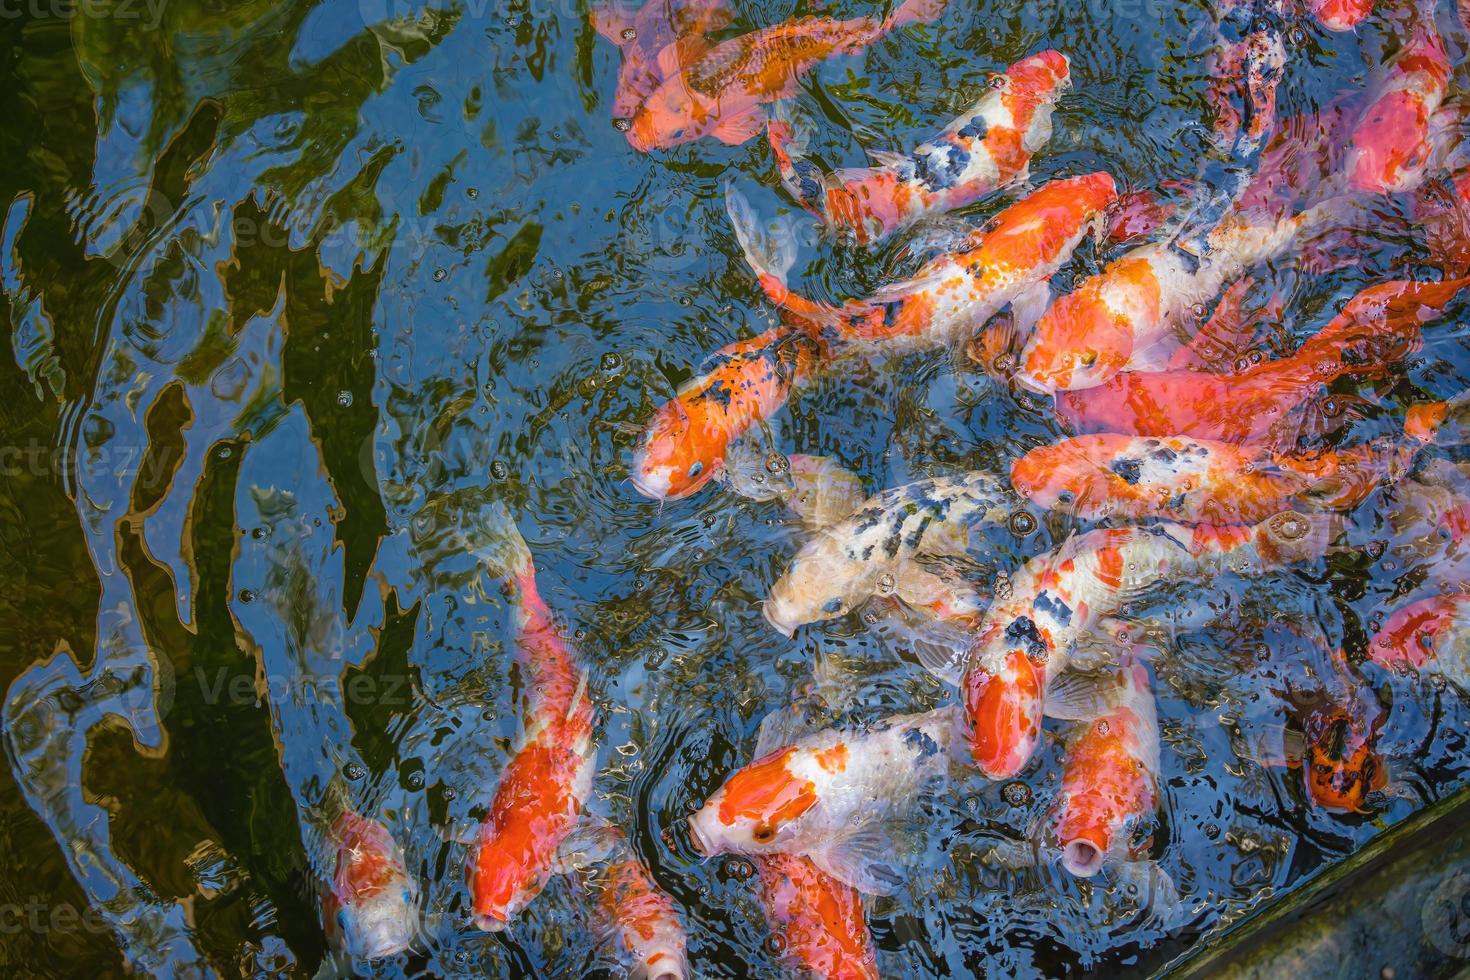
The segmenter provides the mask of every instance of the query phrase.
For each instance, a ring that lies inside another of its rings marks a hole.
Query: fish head
[[[636,963],[632,964],[628,973],[629,980],[684,980],[689,975],[686,948],[682,936],[666,936],[657,930],[651,940],[640,941],[641,955]]]
[[[1018,381],[1043,394],[1097,387],[1106,383],[1125,366],[1133,354],[1133,330],[1124,316],[1110,309],[1101,291],[1084,287],[1057,299],[1036,323],[1033,334],[1023,350]]]
[[[710,427],[700,424],[696,405],[693,412],[683,398],[676,398],[662,405],[651,420],[633,460],[631,480],[635,488],[643,495],[656,500],[675,500],[689,495],[700,489],[714,477],[722,465],[725,444]]]
[[[833,619],[847,614],[871,597],[881,573],[881,562],[865,561],[849,556],[839,540],[833,535],[820,534],[800,550],[788,569],[772,586],[769,596],[763,606],[763,613],[768,622],[783,635],[790,637],[799,626]]]
[[[1011,484],[1027,500],[1037,506],[1048,510],[1063,507],[1074,513],[1086,508],[1095,496],[1094,485],[1099,479],[1105,479],[1113,473],[1098,463],[1113,456],[1108,443],[1114,440],[1109,436],[1080,436],[1048,446],[1037,447],[1014,460],[1011,466]]]
[[[1352,31],[1373,9],[1373,0],[1313,0],[1311,8],[1318,21],[1328,30],[1336,32]]]
[[[348,811],[336,822],[334,834],[339,840],[336,869],[323,905],[329,928],[342,951],[355,958],[376,959],[394,955],[410,947],[417,935],[419,923],[413,882],[406,870],[401,853],[388,831],[380,824]]]
[[[796,748],[788,747],[762,757],[736,772],[688,821],[690,835],[697,851],[707,858],[723,853],[758,854],[786,851],[800,830],[800,818],[818,803],[815,784],[802,773],[792,771],[791,764],[797,756]]]
[[[971,754],[978,768],[991,779],[1009,778],[1019,773],[1034,753],[1039,741],[1045,694],[1045,666],[1034,663],[1027,650],[1007,643],[996,647],[988,654],[983,648],[972,655],[972,661],[961,682]],[[1024,634],[1028,623],[1033,633],[1036,626],[1023,617],[1011,625]]]
[[[1047,50],[1028,56],[1013,64],[1006,72],[1009,93],[1014,96],[1046,100],[1055,99],[1070,83],[1070,63],[1065,55],[1055,50]]]
[[[633,115],[627,133],[628,142],[636,149],[642,152],[668,148],[699,138],[704,130],[695,124],[696,108],[684,85],[666,83],[655,90]]]
[[[1307,796],[1315,806],[1332,811],[1360,813],[1369,812],[1368,796],[1386,786],[1386,765],[1375,749],[1375,733],[1371,725],[1365,725],[1343,708],[1335,708],[1329,711],[1313,713],[1305,725],[1305,748],[1302,766]]]

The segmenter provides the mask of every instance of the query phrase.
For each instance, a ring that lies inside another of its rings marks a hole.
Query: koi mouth
[[[696,813],[688,818],[687,823],[692,844],[699,855],[708,858],[720,853],[720,849],[704,832],[698,823],[700,814]]]
[[[1095,875],[1101,868],[1104,858],[1103,852],[1094,844],[1088,841],[1079,839],[1069,842],[1063,847],[1062,862],[1065,869],[1072,874],[1079,877],[1089,877]]]

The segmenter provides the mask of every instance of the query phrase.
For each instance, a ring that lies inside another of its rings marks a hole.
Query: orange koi
[[[1431,17],[1420,17],[1408,42],[1387,66],[1377,95],[1363,112],[1351,136],[1347,165],[1349,183],[1353,188],[1369,192],[1387,193],[1411,190],[1423,176],[1432,155],[1431,122],[1445,95],[1451,68],[1443,45]]]
[[[1321,25],[1330,31],[1343,32],[1352,30],[1372,13],[1374,6],[1374,0],[1310,0],[1310,9]]]
[[[323,910],[328,932],[345,952],[354,958],[377,959],[393,955],[410,947],[416,934],[418,921],[415,909],[415,886],[405,866],[402,852],[385,826],[346,807],[333,822],[328,836],[336,844],[336,865],[330,885],[323,896]]]
[[[870,298],[834,308],[799,296],[786,286],[786,275],[796,256],[788,232],[769,239],[763,236],[746,201],[732,189],[728,200],[731,217],[747,258],[771,302],[818,326],[821,340],[835,345],[876,344],[897,347],[930,347],[962,341],[998,311],[1044,281],[1068,259],[1090,226],[1117,197],[1111,176],[1100,172],[1053,181],[997,214],[955,251],[928,262],[912,280],[888,286]]]
[[[1026,178],[1030,158],[1050,137],[1053,104],[1070,84],[1069,61],[1062,53],[1050,49],[1015,62],[973,108],[953,121],[939,137],[919,145],[910,155],[878,154],[880,166],[824,174],[802,156],[793,126],[788,120],[772,120],[767,132],[782,179],[791,194],[830,228],[849,230],[860,244],[878,241],[926,216],[965,206],[1003,186]]]
[[[786,957],[815,977],[827,980],[875,980],[879,977],[875,949],[866,922],[861,897],[855,889],[825,873],[804,856],[774,853],[752,858],[760,878],[761,897],[773,929],[778,933]]]
[[[497,785],[487,813],[481,823],[466,866],[476,926],[496,932],[538,895],[553,872],[558,849],[576,824],[591,787],[595,750],[592,738],[594,714],[585,672],[557,630],[550,611],[538,593],[531,555],[507,513],[504,517],[509,550],[513,556],[504,589],[514,603],[517,617],[516,658],[527,684],[523,734]]]
[[[893,857],[882,835],[882,824],[910,807],[948,775],[951,739],[959,724],[957,709],[952,706],[924,713],[887,719],[864,731],[823,730],[789,742],[770,718],[763,726],[754,761],[736,772],[687,822],[696,849],[706,857],[724,853],[766,855],[777,852],[804,854],[827,874],[870,894],[891,894],[902,882],[889,863]]]
[[[1304,750],[1299,761],[1307,798],[1314,806],[1334,812],[1361,813],[1371,812],[1368,795],[1383,791],[1388,785],[1389,769],[1375,747],[1383,715],[1375,712],[1367,721],[1359,713],[1340,706],[1312,710],[1305,719],[1303,730]]]
[[[821,348],[801,330],[781,326],[723,348],[704,362],[702,375],[684,384],[673,399],[661,406],[652,417],[633,460],[631,480],[637,491],[653,499],[672,500],[690,495],[721,474],[730,445],[756,424],[770,417],[785,403],[793,387],[809,377],[821,356]]]
[[[971,755],[982,772],[990,778],[1008,778],[1018,773],[1032,757],[1039,742],[1043,712],[1062,708],[1048,703],[1053,681],[1068,665],[1077,642],[1120,606],[1164,581],[1199,580],[1229,569],[1239,573],[1268,571],[1295,560],[1320,556],[1325,549],[1328,527],[1324,521],[1289,511],[1249,527],[1184,526],[1172,524],[1096,530],[1071,537],[1056,551],[1030,559],[1012,578],[1012,595],[988,608],[970,652],[961,684]]]
[[[1125,832],[1131,825],[1151,818],[1158,805],[1159,735],[1155,702],[1144,666],[1134,663],[1123,666],[1116,679],[1105,680],[1109,688],[1100,698],[1102,711],[1086,721],[1068,744],[1055,820],[1064,869],[1080,877],[1095,876],[1110,859],[1116,862],[1132,858]]]
[[[752,138],[766,125],[760,106],[794,96],[800,77],[831,56],[855,54],[903,25],[932,22],[941,15],[948,0],[905,0],[890,16],[881,20],[869,17],[841,20],[819,17],[806,17],[741,35],[712,46],[704,38],[690,37],[660,53],[657,64],[663,79],[633,114],[627,134],[631,146],[643,152],[670,147],[710,135],[732,146]]]
[[[1279,455],[1263,447],[1245,447],[1191,437],[1143,437],[1091,433],[1032,450],[1011,464],[1011,485],[1037,505],[1092,520],[1160,518],[1193,524],[1253,524],[1285,509],[1318,508],[1352,510],[1384,479],[1393,479],[1406,470],[1418,447],[1386,439],[1312,457]]]
[[[607,831],[615,842],[610,856],[585,878],[584,884],[592,896],[592,920],[594,928],[612,948],[614,954],[633,980],[683,980],[687,975],[687,937],[671,898],[652,878],[621,832],[608,827]]]
[[[659,65],[660,54],[671,46],[722,29],[730,23],[733,14],[723,0],[648,0],[634,13],[628,13],[616,2],[593,8],[589,13],[590,20],[597,32],[620,49],[622,60],[613,106],[613,115],[616,120],[631,121],[637,110],[664,80]]]
[[[1439,315],[1443,307],[1470,282],[1470,278],[1436,282],[1395,281],[1368,287],[1347,303],[1340,314],[1289,357],[1267,361],[1228,376],[1191,371],[1123,372],[1102,386],[1058,393],[1055,406],[1058,417],[1075,431],[1124,433],[1159,436],[1185,435],[1234,443],[1267,441],[1291,424],[1291,413],[1320,395],[1326,385],[1343,376],[1378,377],[1420,344],[1420,326]]]
[[[1122,371],[1163,368],[1178,342],[1176,331],[1190,315],[1202,319],[1205,304],[1217,295],[1224,284],[1242,275],[1250,266],[1280,254],[1302,236],[1334,219],[1342,210],[1335,200],[1304,211],[1290,218],[1264,220],[1231,214],[1206,236],[1201,253],[1196,255],[1175,240],[1136,247],[1109,264],[1103,271],[1082,281],[1069,293],[1056,299],[1037,322],[1023,352],[1021,382],[1043,393],[1101,386]]]

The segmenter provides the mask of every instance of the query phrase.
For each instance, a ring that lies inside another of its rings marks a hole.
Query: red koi
[[[879,977],[875,949],[866,922],[861,897],[857,891],[820,870],[807,858],[792,854],[771,854],[752,858],[760,878],[762,900],[773,929],[779,934],[786,957],[815,976],[827,980],[875,980]]]

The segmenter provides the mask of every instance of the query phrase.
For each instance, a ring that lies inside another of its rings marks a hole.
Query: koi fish
[[[1416,600],[1395,610],[1369,643],[1368,654],[1373,661],[1383,667],[1401,672],[1413,670],[1437,672],[1466,690],[1470,690],[1470,594],[1454,591]]]
[[[599,34],[619,48],[622,56],[618,83],[613,103],[613,117],[619,120],[631,120],[640,107],[664,80],[658,62],[661,54],[668,47],[720,30],[730,23],[733,15],[723,0],[649,0],[634,13],[628,13],[616,2],[593,8],[589,13],[590,21]]]
[[[1357,813],[1371,812],[1370,795],[1384,791],[1389,785],[1389,768],[1375,747],[1383,716],[1379,712],[1366,719],[1357,712],[1341,706],[1311,710],[1304,719],[1300,765],[1306,797],[1314,806],[1334,812]]]
[[[796,95],[799,78],[828,58],[856,53],[895,30],[908,24],[929,23],[941,16],[948,0],[904,0],[891,16],[880,20],[869,17],[841,20],[819,17],[806,17],[741,35],[712,46],[703,37],[689,37],[675,47],[664,48],[657,60],[662,80],[633,114],[627,134],[630,144],[641,152],[667,148],[709,135],[734,146],[758,134],[766,124],[760,106]]]
[[[1321,25],[1328,30],[1336,32],[1343,32],[1352,30],[1372,13],[1374,6],[1374,0],[1310,0],[1309,5],[1313,14]]]
[[[787,958],[813,976],[827,980],[879,980],[876,953],[864,914],[861,896],[857,890],[825,873],[808,858],[794,854],[774,853],[751,857],[759,875],[761,899]]]
[[[1383,479],[1394,479],[1408,468],[1417,447],[1386,439],[1312,457],[1280,455],[1262,447],[1245,447],[1191,437],[1139,437],[1109,434],[1082,435],[1033,450],[1012,463],[1011,480],[1018,493],[1040,507],[1059,510],[1088,520],[1161,518],[1192,524],[1253,524],[1285,509],[1317,507],[1344,511],[1354,509]]]
[[[354,958],[375,959],[391,956],[408,949],[417,934],[416,887],[406,868],[401,850],[387,828],[345,805],[330,826],[329,837],[336,847],[336,864],[330,883],[323,896],[323,910],[329,933],[342,950]]]
[[[976,471],[958,477],[930,479],[884,491],[866,501],[841,521],[820,529],[799,551],[788,568],[773,585],[762,610],[768,622],[783,635],[791,636],[800,625],[833,619],[851,612],[879,592],[895,595],[913,607],[926,608],[945,618],[978,615],[984,602],[969,589],[960,589],[917,561],[922,556],[965,556],[971,532],[986,525],[1000,525],[1022,508],[1019,500],[988,474]]]
[[[827,729],[790,741],[782,728],[787,712],[775,712],[762,727],[754,761],[736,772],[687,822],[696,849],[706,857],[726,853],[765,856],[776,852],[806,855],[821,870],[867,894],[891,894],[903,881],[892,865],[892,852],[882,825],[908,809],[947,777],[952,739],[960,720],[956,705],[923,713],[887,719],[862,732]]]
[[[1101,386],[1122,371],[1163,368],[1177,343],[1174,331],[1190,316],[1203,318],[1204,304],[1212,300],[1226,283],[1241,276],[1250,266],[1280,254],[1299,238],[1335,220],[1342,211],[1337,201],[1329,201],[1289,218],[1260,220],[1236,213],[1228,216],[1204,237],[1198,256],[1177,239],[1136,247],[1053,302],[1037,322],[1022,354],[1020,382],[1045,394]]]
[[[471,849],[467,869],[475,925],[490,932],[502,929],[538,895],[556,869],[557,851],[575,827],[591,786],[596,751],[592,740],[593,708],[587,689],[587,677],[576,656],[557,631],[551,612],[538,593],[531,554],[507,512],[502,512],[507,577],[503,589],[514,605],[517,619],[516,655],[526,688],[522,735],[499,781]]]
[[[1098,693],[1101,711],[1083,722],[1068,743],[1059,794],[1055,807],[1055,830],[1064,869],[1080,878],[1096,875],[1108,861],[1118,865],[1134,859],[1126,834],[1132,826],[1152,818],[1157,808],[1160,743],[1155,701],[1144,666],[1131,662],[1103,681],[1107,690]]]
[[[1462,171],[1453,177],[1424,183],[1415,195],[1412,214],[1414,226],[1422,230],[1430,260],[1447,277],[1461,276],[1470,270],[1470,171]]]
[[[1120,606],[1163,582],[1206,579],[1227,569],[1240,573],[1264,572],[1298,559],[1319,556],[1325,549],[1328,528],[1324,521],[1293,512],[1284,512],[1254,526],[1218,527],[1163,524],[1117,529],[1101,529],[1074,536],[1053,552],[1032,558],[1012,578],[1011,597],[991,604],[982,621],[961,683],[971,755],[982,772],[990,778],[1008,778],[1018,773],[1035,753],[1044,709],[1056,715],[1074,709],[1049,699],[1054,679],[1068,666],[1075,644]]]
[[[687,975],[687,937],[671,898],[652,878],[621,832],[609,827],[604,832],[613,837],[609,855],[581,880],[593,899],[591,911],[594,930],[610,945],[619,963],[627,969],[630,980],[683,980]]]
[[[754,425],[770,417],[784,404],[793,388],[812,374],[821,355],[819,346],[803,332],[781,325],[748,340],[733,342],[711,356],[702,367],[703,374],[682,385],[674,398],[655,411],[633,460],[631,482],[642,495],[659,500],[674,500],[690,495],[721,474],[730,445]]]
[[[828,228],[850,230],[860,245],[878,241],[924,217],[966,206],[1002,186],[1026,179],[1030,157],[1050,139],[1052,106],[1070,84],[1069,61],[1062,53],[1050,49],[1018,61],[996,79],[996,84],[967,112],[953,121],[940,136],[917,147],[909,156],[874,152],[881,165],[826,174],[800,156],[801,148],[791,121],[774,119],[768,127],[768,135],[783,183],[796,200],[820,218]]]
[[[1349,183],[1355,189],[1368,192],[1387,193],[1409,190],[1421,179],[1432,155],[1431,120],[1445,97],[1451,66],[1431,16],[1420,17],[1407,44],[1387,65],[1377,96],[1362,114],[1350,138],[1347,169]]]
[[[1470,278],[1436,282],[1392,281],[1367,288],[1353,297],[1333,320],[1289,357],[1267,361],[1227,376],[1192,371],[1124,372],[1102,386],[1058,393],[1055,405],[1057,417],[1075,431],[1124,433],[1155,436],[1185,435],[1234,443],[1265,441],[1291,422],[1291,412],[1319,395],[1325,386],[1344,376],[1377,377],[1419,345],[1421,325],[1439,316],[1443,307],[1470,282]]]
[[[1218,43],[1209,60],[1210,85],[1206,94],[1215,111],[1216,142],[1223,149],[1232,149],[1238,159],[1248,160],[1254,157],[1270,136],[1275,124],[1278,84],[1285,73],[1286,51],[1282,38],[1283,12],[1279,0],[1221,0],[1216,10]],[[1238,109],[1234,101],[1238,94],[1240,103]]]
[[[876,344],[901,348],[933,347],[962,341],[998,311],[1039,286],[1066,261],[1091,226],[1117,197],[1111,176],[1100,172],[1084,176],[1054,180],[999,213],[966,240],[959,251],[939,256],[926,264],[912,280],[886,287],[867,299],[832,307],[801,297],[786,286],[786,276],[796,257],[789,226],[768,237],[762,233],[746,200],[731,188],[727,201],[732,222],[748,261],[771,303],[820,327],[819,338],[834,345]]]

